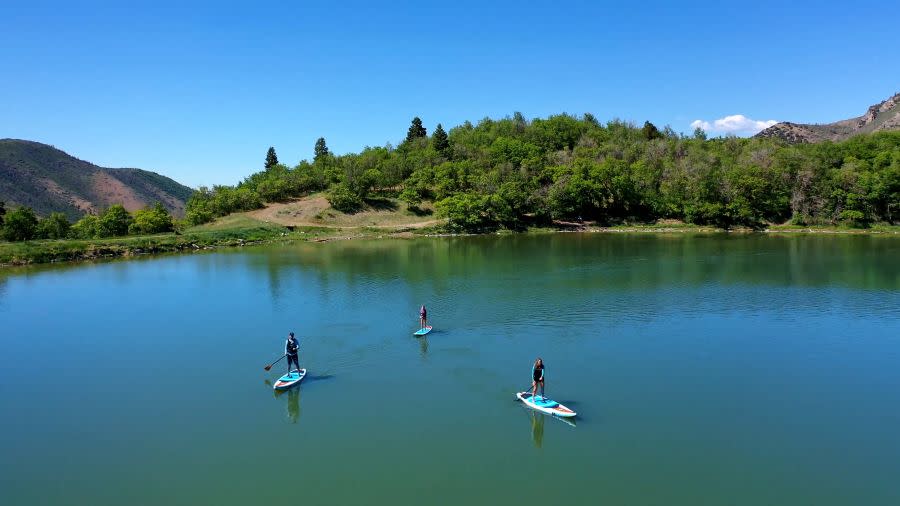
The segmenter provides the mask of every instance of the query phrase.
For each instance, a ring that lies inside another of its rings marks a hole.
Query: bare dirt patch
[[[249,217],[265,222],[269,222],[287,226],[315,226],[347,229],[368,227],[377,228],[406,228],[410,229],[427,227],[443,222],[443,220],[434,218],[429,207],[425,206],[419,214],[411,212],[405,203],[392,199],[388,199],[365,207],[362,211],[352,214],[345,214],[333,209],[323,195],[319,194],[284,203],[269,203],[265,208],[247,213]]]
[[[82,198],[67,191],[54,181],[48,178],[43,178],[40,180],[47,192],[57,195],[69,201],[77,208],[83,212],[88,213],[96,211],[94,204],[89,201]]]
[[[134,211],[148,206],[148,204],[137,196],[133,190],[117,179],[105,173],[98,171],[92,177],[94,190],[96,194],[102,197],[104,206],[109,206],[115,204],[121,204],[129,211]]]

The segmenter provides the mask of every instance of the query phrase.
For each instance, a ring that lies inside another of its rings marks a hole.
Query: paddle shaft
[[[272,366],[273,366],[278,362],[287,356],[287,354],[284,354],[278,359],[272,363],[264,367],[264,368],[266,371],[270,370]]]
[[[533,385],[529,385],[526,389],[521,391],[522,392],[531,392],[531,389]],[[518,400],[518,392],[515,396],[515,400]],[[544,392],[542,390],[542,398]],[[535,395],[537,395],[537,393],[535,390]],[[538,388],[534,389],[537,390],[537,389]]]

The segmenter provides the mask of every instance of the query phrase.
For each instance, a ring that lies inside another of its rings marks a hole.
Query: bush
[[[327,197],[327,199],[333,208],[341,212],[351,214],[358,211],[362,208],[363,200],[344,183],[340,183],[332,187]]]
[[[62,239],[67,237],[71,225],[66,217],[63,213],[55,212],[50,214],[47,218],[39,221],[37,228],[37,237],[48,239]]]
[[[448,221],[448,227],[453,230],[472,232],[482,231],[495,226],[489,215],[490,197],[473,194],[458,194],[443,199],[435,204],[439,216],[446,217]]]
[[[153,234],[171,232],[174,228],[172,218],[161,203],[157,202],[152,209],[139,210],[134,213],[134,221],[129,227],[129,234]]]
[[[25,207],[21,207],[12,211],[6,213],[3,221],[2,234],[3,238],[9,241],[23,241],[32,239],[35,237],[38,221],[32,209]]]
[[[99,218],[100,232],[101,237],[113,237],[124,236],[129,233],[129,227],[133,221],[133,217],[128,212],[122,205],[114,204]]]
[[[421,204],[422,200],[421,196],[417,190],[413,187],[406,187],[399,195],[400,200],[404,201],[411,208],[417,208],[419,204]]]
[[[855,210],[845,210],[840,213],[840,220],[848,224],[853,227],[860,228],[864,228],[868,226],[868,221],[865,214],[861,211]]]
[[[68,235],[70,238],[77,239],[90,239],[99,238],[101,235],[101,230],[100,221],[98,217],[94,215],[85,215],[70,227]]]

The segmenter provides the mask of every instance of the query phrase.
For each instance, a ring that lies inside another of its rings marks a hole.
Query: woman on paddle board
[[[535,397],[538,385],[540,386],[541,392],[541,396],[544,397],[544,366],[541,358],[539,356],[535,362],[533,368],[532,398],[533,400]]]
[[[427,323],[427,311],[425,305],[423,304],[420,308],[420,328],[424,329],[426,327]]]
[[[296,365],[296,369],[299,370],[299,360],[298,356],[299,346],[297,339],[295,337],[293,332],[290,332],[285,344],[285,354],[288,360],[288,371],[289,375],[291,371],[291,365],[292,363]]]

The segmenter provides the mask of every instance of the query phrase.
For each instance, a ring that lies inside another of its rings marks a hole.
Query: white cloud
[[[752,135],[779,122],[775,120],[754,120],[743,115],[739,114],[728,116],[715,120],[711,123],[704,120],[696,120],[691,123],[691,129],[700,128],[707,132],[741,135]]]

